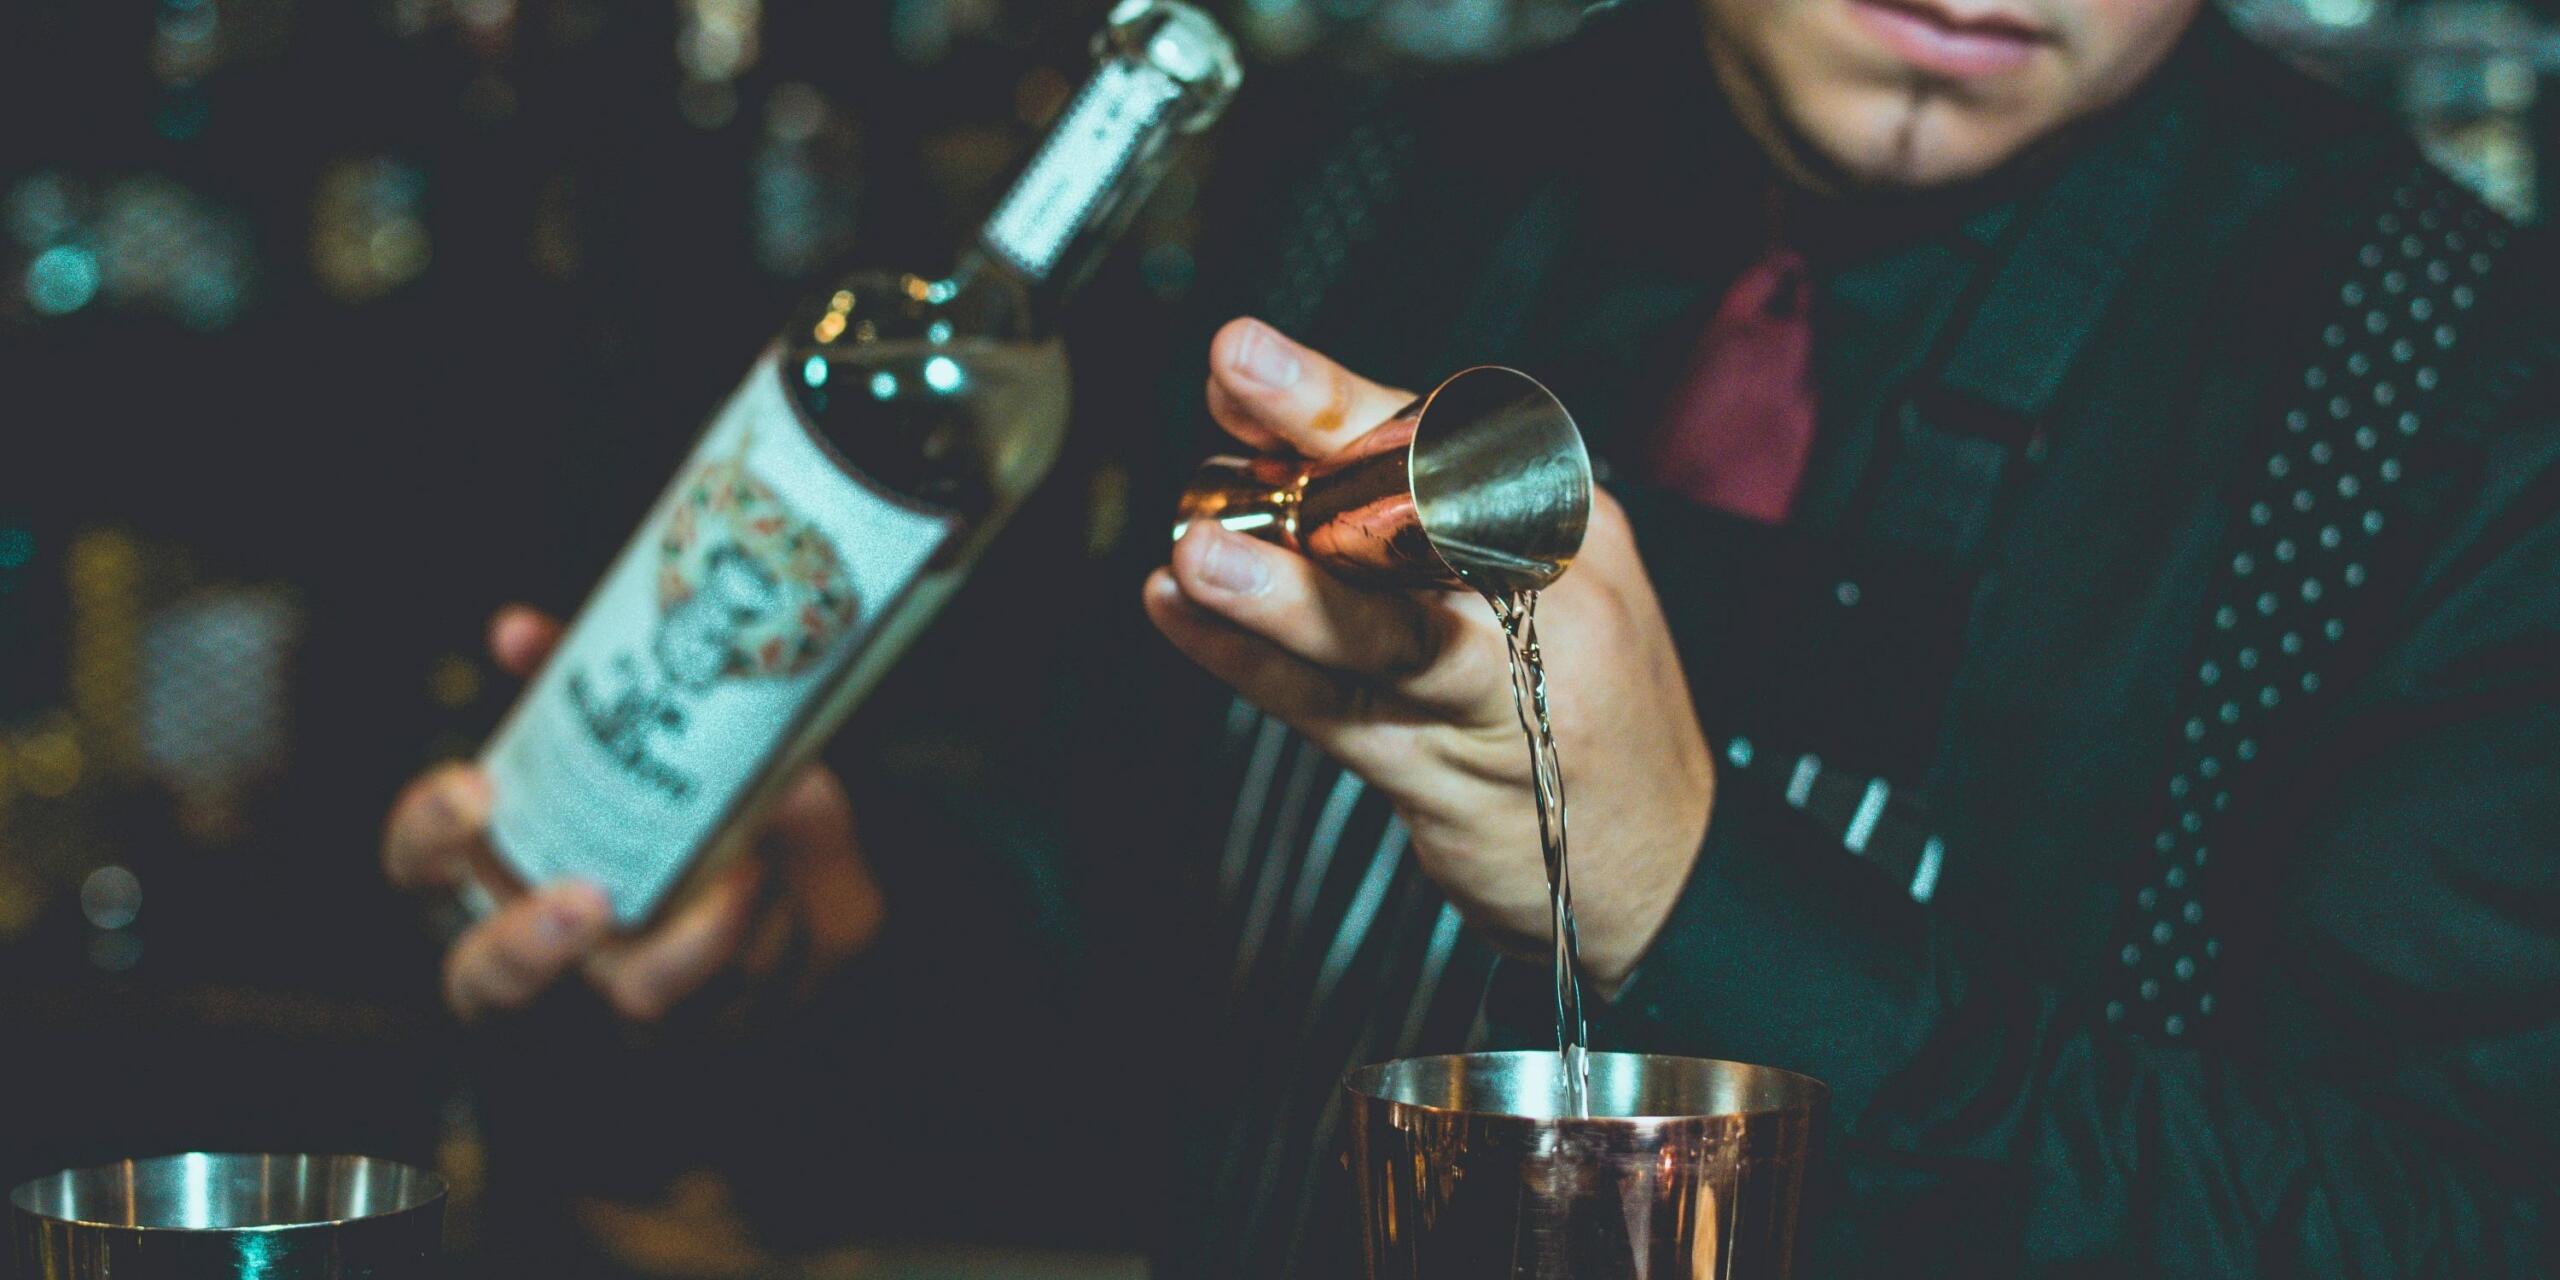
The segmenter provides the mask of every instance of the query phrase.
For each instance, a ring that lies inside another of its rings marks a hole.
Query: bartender
[[[2560,649],[2560,442],[2541,251],[2431,169],[2393,126],[2287,68],[2193,0],[1635,0],[1602,8],[1563,46],[1391,97],[1345,132],[1273,218],[1277,236],[1227,275],[1252,301],[1210,344],[1206,410],[1236,441],[1322,457],[1453,368],[1496,361],[1534,371],[1577,413],[1608,484],[1583,555],[1539,606],[1573,827],[1582,948],[1599,1046],[1742,1059],[1814,1074],[1832,1087],[1831,1191],[1814,1221],[1815,1275],[2528,1275],[2553,1263],[2560,1127]],[[1226,1022],[1197,1021],[1218,1093],[1193,1124],[1161,1276],[1334,1276],[1356,1271],[1329,1091],[1352,1062],[1547,1036],[1538,962],[1547,890],[1498,629],[1478,599],[1346,588],[1283,550],[1201,526],[1144,582],[1144,611],[1175,648],[1242,695],[1222,752],[1167,744],[1219,783],[1151,793],[1209,796],[1224,826],[1165,864],[1197,867],[1226,940]],[[602,899],[573,884],[522,897],[460,938],[447,960],[450,1003],[484,1020],[584,975],[630,1018],[655,1018],[731,968],[758,929],[752,864],[648,938],[609,940]],[[858,953],[875,919],[841,787],[815,772],[776,811],[775,858],[843,891],[798,908],[817,956]],[[391,816],[384,857],[403,885],[453,884],[488,805],[482,783],[458,767],[422,778]],[[538,662],[549,624],[515,611],[495,628],[502,662]]]

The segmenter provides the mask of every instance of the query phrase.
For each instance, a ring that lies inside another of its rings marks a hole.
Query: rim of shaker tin
[[[1456,1054],[1422,1055],[1363,1064],[1344,1073],[1342,1088],[1377,1102],[1437,1115],[1464,1116],[1539,1124],[1567,1121],[1577,1124],[1653,1124],[1726,1116],[1753,1117],[1828,1106],[1829,1086],[1816,1077],[1761,1064],[1678,1055],[1594,1051],[1589,1058],[1701,1064],[1775,1077],[1807,1094],[1802,1103],[1713,1113],[1650,1113],[1637,1115],[1539,1116],[1510,1112],[1478,1110],[1399,1100],[1360,1085],[1359,1077],[1374,1075],[1398,1064],[1554,1056],[1551,1050],[1512,1050]]]
[[[41,1221],[91,1229],[136,1232],[194,1234],[230,1234],[267,1233],[335,1227],[394,1218],[424,1210],[449,1196],[449,1184],[435,1171],[383,1157],[346,1153],[219,1152],[184,1152],[122,1159],[103,1164],[66,1169],[24,1181],[9,1190],[10,1209]],[[419,1181],[420,1194],[382,1212],[343,1217],[229,1227],[207,1227],[121,1222],[61,1215],[30,1204],[39,1186],[58,1179],[107,1174],[115,1169],[171,1163],[190,1159],[225,1161],[266,1160],[356,1161],[401,1170]]]

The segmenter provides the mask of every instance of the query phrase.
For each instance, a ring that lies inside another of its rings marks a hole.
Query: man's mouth
[[[1848,0],[1853,20],[1899,59],[1924,72],[1952,79],[1986,77],[2014,70],[2054,41],[2051,31],[2012,10],[1930,0]]]

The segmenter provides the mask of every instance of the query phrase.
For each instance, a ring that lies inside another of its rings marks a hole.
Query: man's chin
[[[1957,185],[1986,176],[2018,155],[2027,141],[2014,124],[1972,119],[1976,112],[1939,102],[1902,100],[1856,112],[1851,119],[1810,121],[1798,136],[1819,156],[1820,168],[1832,175],[1831,184],[1842,190],[1906,191]]]
[[[1983,177],[1997,170],[2008,158],[2006,154],[1984,157],[1961,154],[1896,154],[1837,164],[1844,191],[1913,192],[1957,186]]]

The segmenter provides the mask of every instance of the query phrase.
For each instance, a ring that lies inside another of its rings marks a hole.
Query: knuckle
[[[486,1010],[486,1006],[462,983],[449,977],[445,984],[444,1001],[447,1010],[457,1019],[464,1022],[476,1021]]]
[[[547,927],[539,900],[525,898],[509,910],[514,913],[491,924],[488,945],[483,949],[492,974],[511,986],[527,990],[528,994],[555,981],[574,959],[573,940]]]
[[[524,939],[511,938],[499,940],[485,951],[485,962],[481,967],[489,980],[508,989],[528,993],[546,983],[558,972],[559,965],[536,944]]]
[[[403,789],[386,817],[380,852],[382,866],[395,882],[412,887],[439,879],[461,843],[475,832],[479,821],[471,767],[457,762],[440,766],[416,778]]]
[[[1443,647],[1444,622],[1434,611],[1422,608],[1398,609],[1396,616],[1397,625],[1389,630],[1390,650],[1380,672],[1392,680],[1404,680],[1420,674],[1434,665]]]
[[[493,1009],[518,1009],[530,998],[530,991],[512,980],[499,965],[470,950],[457,950],[448,963],[445,983],[447,1004],[459,1015],[468,1018]]]
[[[618,972],[603,983],[603,994],[614,1011],[624,1019],[637,1022],[652,1022],[664,1015],[669,1002],[659,983],[643,970],[633,966]]]
[[[413,785],[421,791],[437,800],[448,803],[467,798],[478,772],[476,766],[462,760],[450,760],[433,767],[422,773]]]
[[[439,794],[439,775],[431,772],[412,780],[399,793],[385,819],[382,841],[385,865],[396,865],[399,857],[432,833],[438,824],[439,810],[444,803]]]
[[[1591,491],[1592,499],[1591,506],[1593,523],[1610,528],[1625,528],[1628,524],[1623,506],[1605,486],[1593,485]]]
[[[1330,673],[1327,685],[1329,694],[1327,712],[1329,718],[1353,722],[1363,722],[1374,718],[1381,705],[1377,688],[1368,680],[1345,673]]]
[[[790,787],[791,795],[800,802],[824,804],[833,802],[841,792],[835,774],[823,764],[811,763],[802,767]]]
[[[1621,631],[1633,629],[1651,610],[1641,606],[1636,592],[1621,584],[1613,584],[1601,595],[1602,607],[1609,623]]]
[[[477,1003],[458,949],[448,955],[443,967],[442,982],[443,994],[447,1007],[458,1016],[469,1017],[475,1012]]]

